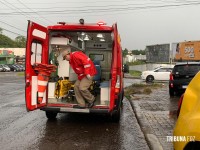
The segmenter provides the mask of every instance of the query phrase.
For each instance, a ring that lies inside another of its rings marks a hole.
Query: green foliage
[[[146,53],[146,51],[144,50],[132,50],[130,55],[145,55]],[[128,50],[126,47],[122,52],[123,57],[127,57],[125,56],[128,55]]]
[[[2,34],[3,29],[1,27],[0,30],[0,34]]]
[[[16,43],[10,38],[2,34],[0,34],[0,48],[12,48],[16,47]]]
[[[122,54],[124,58],[128,53],[128,49],[126,47],[125,50],[122,51]]]
[[[23,36],[19,36],[14,39],[16,40],[13,40],[7,36],[2,34],[2,28],[0,28],[0,48],[25,48],[26,46],[26,38]]]
[[[129,66],[134,65],[138,65],[145,64],[145,61],[139,60],[137,60],[133,62],[127,62]]]
[[[16,76],[24,76],[24,72],[20,72],[16,74],[18,75]]]
[[[139,83],[135,83],[130,86],[128,87],[127,88],[131,87],[129,88],[134,88],[132,87],[137,88],[143,87],[142,88],[150,87],[153,88],[151,87],[156,88],[161,88],[162,86],[162,84],[158,83],[147,84],[143,83],[145,84]]]
[[[140,77],[141,73],[140,71],[134,70],[130,70],[129,72],[132,76],[136,77]]]
[[[130,99],[130,95],[139,94],[143,94],[148,95],[153,92],[151,91],[154,89],[162,88],[162,84],[159,84],[155,83],[153,84],[132,84],[132,85],[127,87],[124,89],[125,93],[124,93],[127,98]]]
[[[15,40],[17,47],[22,48],[24,48],[26,45],[26,38],[23,36],[19,36],[15,38]]]
[[[139,54],[144,55],[146,54],[145,50],[132,50],[132,54],[135,55],[141,55]]]
[[[143,89],[143,93],[149,95],[151,92],[152,94],[152,92],[151,88],[147,88],[149,87]]]

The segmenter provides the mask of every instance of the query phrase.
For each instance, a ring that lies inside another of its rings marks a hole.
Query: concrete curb
[[[147,140],[148,145],[151,150],[163,150],[163,148],[157,137],[153,134],[151,133],[145,133],[143,129],[143,125],[140,119],[138,118],[142,117],[141,115],[143,114],[139,113],[137,109],[139,108],[135,108],[138,106],[135,106],[133,101],[131,100],[129,100],[132,107],[133,111],[134,112],[139,125],[140,125],[141,131],[143,132],[146,142]]]
[[[146,134],[146,137],[150,144],[151,149],[154,150],[163,150],[163,148],[158,139],[154,134]]]
[[[128,102],[129,101],[134,114],[135,114],[136,119],[140,127],[140,129],[142,133],[143,134],[148,146],[150,150],[152,150],[151,147],[151,146],[144,132],[143,131],[141,124],[141,123],[136,112],[134,108],[134,106],[130,100],[128,98]]]

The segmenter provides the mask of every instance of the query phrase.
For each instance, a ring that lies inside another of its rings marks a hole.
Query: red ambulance
[[[31,21],[28,22],[27,36],[26,55],[25,87],[25,97],[27,110],[32,111],[38,109],[45,111],[48,119],[55,119],[58,113],[96,113],[109,114],[112,120],[116,122],[120,121],[120,116],[121,108],[124,92],[123,86],[122,51],[120,43],[120,37],[117,28],[117,24],[113,24],[113,26],[107,26],[104,22],[92,23],[85,23],[83,19],[79,19],[79,23],[72,23],[60,22],[55,25],[45,27]],[[77,104],[76,99],[73,94],[72,85],[77,80],[77,76],[71,68],[68,61],[63,61],[62,56],[62,51],[68,46],[70,46],[72,52],[79,50],[83,51],[94,63],[97,68],[98,72],[94,80],[95,85],[92,88],[95,92],[97,96],[96,98],[95,105],[91,108],[87,108],[83,109],[73,108],[73,105]],[[36,64],[50,65],[51,64],[57,66],[56,72],[53,72],[50,76],[42,101],[38,102],[38,70],[35,69]],[[73,98],[69,99],[71,93]]]

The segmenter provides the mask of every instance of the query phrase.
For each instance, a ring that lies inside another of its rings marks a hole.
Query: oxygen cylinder
[[[58,57],[56,52],[53,50],[52,50],[49,57],[49,63],[54,65],[58,66],[58,64],[57,57]],[[57,76],[58,72],[58,68],[57,66],[56,72],[53,72],[50,77],[52,78]]]

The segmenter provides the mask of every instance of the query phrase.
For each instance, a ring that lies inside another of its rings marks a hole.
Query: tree
[[[0,34],[0,47],[3,48],[12,48],[16,47],[16,43],[10,38],[2,34]]]
[[[17,47],[21,48],[25,48],[26,46],[26,38],[23,36],[17,36],[15,39],[15,40]]]
[[[0,34],[2,34],[3,29],[1,27],[0,30]]]
[[[15,47],[21,48],[25,48],[26,44],[26,38],[23,36],[19,36],[14,39],[16,40],[13,40],[7,36],[2,33],[3,30],[0,26],[0,47],[3,48],[17,48]]]
[[[143,50],[132,50],[132,54],[135,55],[141,55],[139,54],[144,55],[145,55],[145,51]]]
[[[128,56],[128,49],[126,47],[125,50],[122,51],[123,55],[124,58],[127,54]]]

